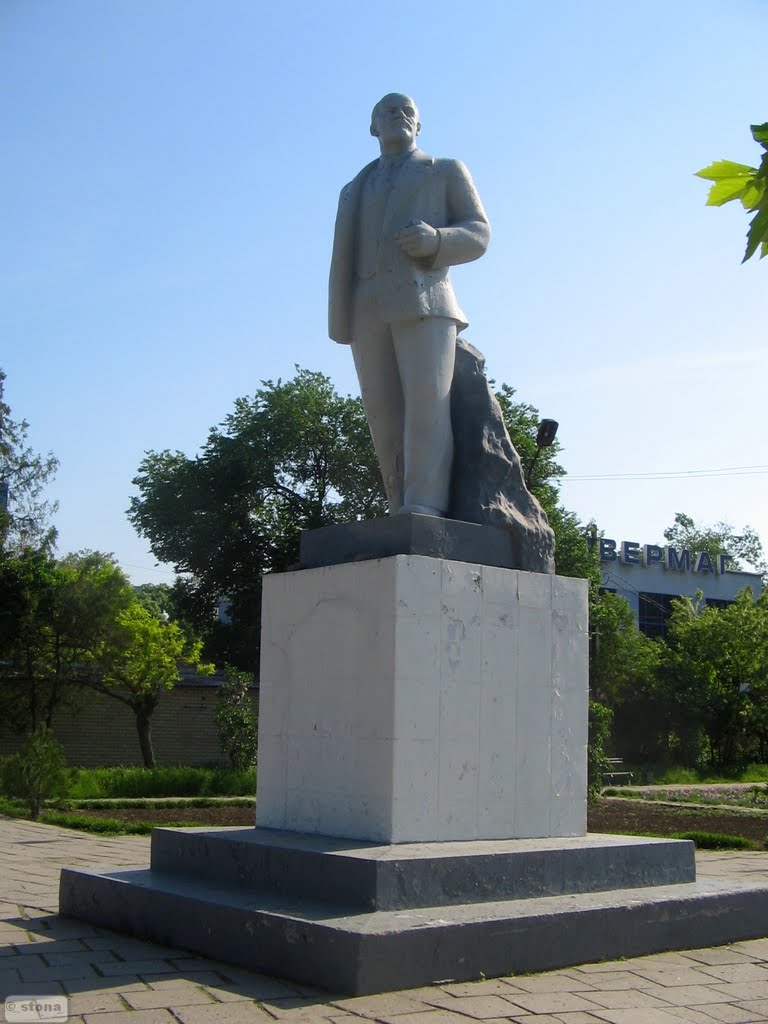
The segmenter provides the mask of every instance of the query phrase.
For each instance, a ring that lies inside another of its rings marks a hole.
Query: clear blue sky
[[[768,120],[767,3],[763,0],[666,0],[527,3],[517,0],[414,2],[197,0],[4,0],[0,4],[0,127],[5,149],[0,168],[0,361],[14,418],[28,418],[34,447],[54,451],[62,463],[51,495],[59,500],[60,553],[85,547],[114,552],[136,582],[170,580],[124,518],[133,478],[145,449],[198,450],[210,428],[262,380],[291,377],[295,364],[327,373],[341,393],[357,393],[350,352],[326,336],[327,267],[338,191],[378,150],[367,130],[372,103],[389,90],[409,92],[421,108],[423,150],[460,158],[469,166],[492,223],[493,241],[485,258],[453,272],[455,288],[471,323],[465,335],[486,354],[489,374],[561,424],[564,503],[617,539],[655,542],[679,510],[707,523],[723,519],[756,527],[768,545],[767,260],[740,266],[748,218],[740,208],[707,209],[705,185],[692,172],[720,157],[754,164],[759,152],[747,125]],[[585,480],[580,477],[621,473],[672,473],[754,466],[763,472],[660,480]]]

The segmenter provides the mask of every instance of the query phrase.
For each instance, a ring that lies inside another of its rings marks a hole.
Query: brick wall
[[[58,708],[53,724],[54,733],[64,747],[67,762],[71,765],[87,766],[143,764],[134,718],[131,709],[113,698],[90,692],[79,696],[76,709]],[[188,764],[225,763],[226,759],[221,751],[214,722],[217,687],[213,685],[186,685],[182,683],[162,695],[152,718],[152,736],[157,764]],[[0,723],[0,756],[11,754],[21,747],[23,740]],[[257,711],[257,693],[254,689],[251,696]]]

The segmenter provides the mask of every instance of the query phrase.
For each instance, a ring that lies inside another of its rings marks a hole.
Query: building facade
[[[648,636],[665,636],[674,598],[685,596],[695,599],[699,591],[707,605],[718,607],[728,606],[747,587],[756,599],[763,589],[760,574],[730,569],[732,558],[725,554],[712,557],[706,552],[697,553],[690,550],[631,541],[617,541],[609,538],[588,537],[590,544],[598,549],[604,588],[626,599],[634,613],[640,630]]]

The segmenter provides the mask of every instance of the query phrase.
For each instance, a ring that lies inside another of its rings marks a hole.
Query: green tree
[[[27,548],[51,549],[56,533],[49,520],[57,508],[57,503],[43,500],[44,490],[55,474],[59,461],[49,452],[45,457],[35,453],[27,442],[28,424],[26,420],[14,421],[11,417],[11,410],[4,400],[5,373],[0,369],[0,551],[19,552]]]
[[[727,768],[765,755],[768,744],[768,734],[765,730],[768,707],[768,592],[763,592],[755,602],[746,590],[728,608],[718,609],[706,606],[702,601],[682,598],[675,602],[670,622],[659,687],[673,727],[679,739],[682,757],[691,764],[696,758],[707,760],[713,766]]]
[[[159,619],[166,616],[169,620],[177,617],[173,588],[170,584],[158,583],[148,583],[134,586],[134,595],[140,604]]]
[[[539,411],[532,405],[515,400],[516,389],[504,383],[496,393],[510,437],[520,457],[525,477],[532,492],[537,495],[545,508],[557,504],[557,481],[565,475],[565,469],[555,460],[562,450],[562,446],[557,438],[537,456],[536,438],[541,421]]]
[[[154,764],[151,736],[151,717],[162,692],[171,688],[180,676],[181,666],[188,664],[205,673],[211,668],[200,663],[200,643],[183,626],[147,609],[142,601],[152,604],[158,594],[137,594],[111,556],[88,551],[70,555],[57,561],[44,551],[25,550],[19,555],[0,558],[0,711],[17,731],[34,733],[40,726],[51,727],[56,709],[64,703],[75,709],[85,692],[95,690],[127,704],[135,714],[139,742],[146,765]]]
[[[57,561],[45,552],[28,549],[15,556],[8,555],[0,559],[0,709],[17,732],[33,731],[41,725],[51,726],[55,710],[63,702],[72,703],[79,687],[90,679],[93,672],[93,652],[114,629],[117,614],[131,603],[132,593],[127,580],[112,558],[96,552],[81,552]]]
[[[742,262],[746,262],[760,248],[760,259],[768,253],[768,148],[768,123],[750,126],[753,138],[764,150],[759,168],[728,161],[717,161],[696,173],[699,177],[713,182],[707,198],[707,205],[720,206],[732,201],[739,200],[747,211],[754,213],[747,235],[747,246]]]
[[[762,575],[768,575],[768,566],[759,536],[752,527],[746,525],[740,534],[735,533],[733,528],[728,522],[719,522],[710,527],[698,524],[689,516],[683,513],[676,513],[673,525],[664,531],[664,537],[667,543],[679,549],[684,548],[697,552],[707,551],[713,559],[720,554],[729,554],[734,559],[730,566],[735,569],[742,569],[746,564]]]
[[[661,655],[661,645],[640,633],[633,613],[625,599],[611,592],[592,591],[590,603],[590,652],[589,669],[591,698],[609,707],[613,714],[613,744],[622,757],[632,762],[656,759],[664,741],[664,731],[656,701],[655,682]]]
[[[340,522],[380,516],[387,512],[377,465],[360,399],[339,396],[325,375],[299,369],[292,381],[265,382],[252,398],[240,398],[222,426],[212,429],[200,454],[193,458],[168,451],[147,453],[134,482],[140,493],[130,501],[129,519],[158,559],[172,563],[181,577],[174,591],[178,606],[207,639],[207,656],[253,671],[257,663],[262,575],[297,563],[300,531]],[[226,603],[226,622],[216,622],[219,603]]]
[[[520,457],[525,478],[530,480],[530,489],[538,499],[546,512],[556,538],[555,560],[557,574],[589,579],[593,585],[599,584],[599,565],[596,554],[590,550],[586,537],[586,529],[575,514],[566,509],[559,501],[558,480],[565,475],[565,470],[556,460],[562,448],[558,439],[538,453],[536,439],[541,420],[538,410],[532,405],[515,401],[515,389],[503,383],[496,393],[510,438]]]
[[[163,692],[171,690],[180,677],[183,665],[190,665],[200,674],[212,674],[213,666],[201,663],[201,641],[190,644],[179,624],[155,617],[136,599],[116,614],[114,626],[91,654],[90,661],[94,672],[83,684],[127,705],[134,714],[140,748],[145,766],[152,769],[156,763],[151,732],[151,719]]]
[[[227,681],[218,690],[215,720],[222,749],[227,756],[233,768],[242,769],[249,768],[256,764],[257,746],[257,721],[251,700],[250,691],[253,684],[253,675],[227,667]]]

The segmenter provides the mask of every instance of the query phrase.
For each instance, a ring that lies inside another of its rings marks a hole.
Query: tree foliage
[[[607,590],[593,605],[590,619],[591,643],[590,666],[590,684],[594,698],[615,708],[632,703],[648,691],[659,663],[659,645],[639,631],[633,612],[625,599]]]
[[[18,552],[28,548],[51,549],[57,533],[49,521],[57,508],[57,503],[44,500],[43,493],[56,472],[58,461],[50,452],[44,456],[35,453],[27,442],[28,424],[26,420],[13,421],[9,405],[4,400],[5,373],[0,369],[0,550]]]
[[[607,754],[607,746],[610,742],[611,728],[613,713],[609,707],[594,700],[590,700],[588,715],[588,742],[587,763],[588,795],[590,802],[596,801],[602,792],[604,774],[608,769],[610,765]]]
[[[236,769],[246,769],[255,766],[257,751],[257,721],[251,700],[250,691],[254,680],[251,674],[227,667],[227,681],[217,691],[217,705],[215,713],[215,721],[222,749],[228,758],[231,766]]]
[[[546,508],[554,506],[558,499],[557,481],[565,475],[565,470],[556,460],[562,449],[560,441],[556,438],[550,446],[542,449],[538,457],[536,439],[541,420],[539,412],[534,406],[515,400],[515,388],[503,383],[496,393],[510,437],[520,457],[525,477],[529,482],[529,486]]]
[[[221,426],[212,428],[200,454],[193,458],[169,450],[146,453],[134,482],[140,493],[130,501],[129,519],[160,560],[171,562],[182,576],[175,593],[180,606],[209,637],[209,650],[219,662],[227,661],[242,668],[255,669],[258,634],[261,577],[266,572],[284,569],[297,561],[300,531],[340,522],[383,515],[386,508],[375,457],[360,399],[339,396],[326,376],[297,368],[297,375],[290,381],[265,382],[252,398],[240,398]],[[217,606],[225,598],[231,623],[215,625]]]
[[[613,719],[612,743],[622,757],[630,761],[649,760],[658,755],[660,742],[657,725],[660,713],[655,700],[654,686],[661,653],[660,645],[642,633],[626,600],[613,592],[592,590],[590,602],[590,648],[589,671],[591,697],[611,708]]]
[[[742,262],[746,262],[759,250],[762,259],[768,252],[768,122],[750,126],[752,136],[764,151],[759,168],[724,160],[717,161],[695,173],[700,177],[713,182],[707,198],[707,205],[718,206],[737,200],[741,202],[745,210],[754,214],[748,231],[746,250]]]
[[[194,667],[199,674],[212,674],[213,666],[201,663],[201,640],[190,644],[179,624],[157,617],[136,599],[115,615],[114,628],[106,632],[104,638],[91,653],[90,662],[95,670],[86,685],[125,704],[134,713],[139,743],[145,766],[151,768],[156,764],[151,732],[151,719],[163,692],[171,690],[181,676],[181,667],[185,664]]]
[[[181,667],[187,663],[199,666],[199,644],[178,623],[167,621],[146,608],[111,556],[89,551],[69,555],[58,561],[44,551],[25,550],[18,555],[0,557],[0,712],[15,731],[33,733],[41,727],[51,728],[56,710],[64,704],[75,711],[85,692],[96,690],[128,705],[135,714],[140,746],[146,765],[154,764],[149,723],[161,693],[179,680]]]
[[[707,551],[713,559],[720,554],[730,554],[733,559],[731,567],[740,571],[746,564],[764,576],[768,574],[768,569],[760,537],[752,527],[746,525],[740,534],[736,534],[732,526],[726,522],[719,522],[711,526],[697,524],[691,517],[684,513],[677,513],[671,526],[664,531],[664,539],[671,545],[677,548],[685,548],[697,552]]]
[[[515,401],[515,388],[503,383],[496,393],[510,438],[520,457],[525,478],[547,514],[556,538],[555,560],[557,573],[566,576],[586,578],[595,586],[599,583],[599,564],[595,553],[591,552],[586,540],[585,527],[574,513],[568,510],[560,503],[557,482],[566,472],[556,460],[563,447],[556,438],[551,446],[538,450],[536,439],[541,420],[538,410],[532,405]]]
[[[728,608],[718,609],[706,606],[701,600],[682,598],[675,602],[658,686],[672,723],[680,739],[683,757],[690,762],[701,755],[701,739],[707,741],[703,755],[713,766],[726,767],[752,760],[768,760],[768,592],[763,592],[756,601],[745,591]]]
[[[163,583],[148,583],[134,586],[134,594],[138,602],[158,619],[166,617],[171,620],[177,617],[173,588],[171,585]]]
[[[132,601],[131,588],[122,572],[111,558],[96,552],[81,552],[57,561],[44,551],[25,550],[15,557],[7,555],[0,560],[0,709],[11,726],[19,731],[33,731],[41,725],[50,727],[57,707],[63,703],[72,703],[78,687],[89,680],[93,672],[93,651],[115,628],[116,615]]]

